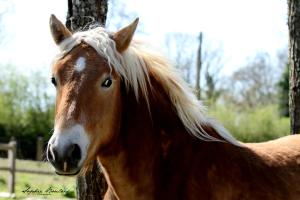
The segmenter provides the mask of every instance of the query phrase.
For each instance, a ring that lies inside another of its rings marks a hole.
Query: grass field
[[[285,117],[284,118],[279,116],[277,105],[272,105],[245,110],[239,110],[233,106],[227,105],[228,106],[220,105],[213,107],[209,110],[209,115],[219,121],[234,137],[243,142],[261,142],[271,140],[288,135],[289,135],[290,131],[290,122],[289,118]]]
[[[55,175],[46,175],[23,173],[16,173],[16,184],[15,189],[16,199],[62,199],[75,198],[76,188],[75,181],[75,177],[66,177]],[[51,168],[49,163],[31,161],[23,160],[16,160],[16,169],[29,169],[33,170],[54,171]],[[8,188],[7,184],[9,172],[5,171],[0,171],[0,192],[8,192]],[[0,167],[7,166],[8,159],[0,158]],[[0,200],[8,198],[1,198],[0,196]]]

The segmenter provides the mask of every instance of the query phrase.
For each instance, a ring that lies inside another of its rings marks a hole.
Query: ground
[[[75,198],[76,188],[75,189],[76,183],[75,185],[76,180],[75,177],[67,177],[59,176],[55,174],[51,175],[34,174],[26,173],[16,173],[16,184],[15,189],[16,195],[16,199],[60,199]],[[49,163],[32,161],[24,160],[16,160],[16,169],[29,169],[34,170],[53,171]],[[7,184],[8,178],[8,171],[0,171],[0,192],[8,192],[8,188]],[[8,160],[6,159],[0,158],[0,167],[7,166]],[[0,196],[0,200],[8,198],[1,198]],[[43,195],[40,194],[43,193]]]

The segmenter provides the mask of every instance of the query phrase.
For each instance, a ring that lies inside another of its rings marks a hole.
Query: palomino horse
[[[54,61],[52,82],[55,86],[57,91],[54,132],[49,142],[47,152],[48,158],[59,175],[74,175],[86,168],[96,158],[103,169],[108,185],[108,190],[104,199],[134,199],[195,200],[201,199],[224,200],[261,199],[265,200],[300,199],[300,136],[289,136],[273,141],[257,144],[244,144],[236,141],[223,127],[204,115],[203,108],[194,95],[165,59],[151,50],[146,44],[132,40],[138,21],[136,20],[128,26],[115,33],[109,33],[100,27],[73,34],[59,21],[51,15],[50,26],[53,37],[61,51]]]

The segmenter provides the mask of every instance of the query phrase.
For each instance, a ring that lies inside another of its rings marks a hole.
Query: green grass
[[[210,109],[208,114],[216,119],[226,128],[239,140],[245,142],[261,142],[270,140],[285,136],[289,134],[289,118],[280,118],[278,111],[277,106],[273,105],[252,109],[242,110],[237,110],[235,107],[226,105],[227,106],[221,106],[219,105],[211,108]]]
[[[234,107],[226,105],[227,106],[218,105],[209,109],[209,115],[215,118],[239,140],[245,142],[260,142],[270,140],[290,134],[289,133],[289,118],[280,118],[279,116],[277,107],[273,105],[259,108],[243,110],[239,110]],[[48,199],[65,199],[68,197],[74,197],[75,193],[75,177],[64,177],[56,175],[40,175],[21,173],[16,173],[16,195],[17,199],[33,198],[32,197]],[[29,186],[34,189],[38,189],[44,191],[51,187],[55,189],[62,189],[67,188],[69,192],[65,194],[53,194],[49,196],[33,195],[29,195],[21,192]],[[52,171],[50,164],[41,162],[17,160],[16,167],[20,169],[35,169]],[[8,172],[4,171],[0,171],[0,192],[8,192],[7,184]],[[7,159],[0,159],[0,166],[7,166]]]
[[[15,187],[16,199],[36,198],[41,199],[66,199],[69,197],[75,198],[76,188],[76,183],[75,177],[66,177],[55,175],[44,175],[38,174],[20,173],[16,172],[16,185]],[[16,160],[16,169],[27,169],[49,171],[53,171],[51,168],[49,163],[21,160]],[[8,188],[7,183],[9,173],[6,171],[0,171],[0,192],[8,192]],[[28,187],[34,190],[37,189],[43,192],[43,193],[47,193],[47,189],[52,190],[51,195],[28,194],[23,192]],[[6,159],[0,158],[0,167],[7,166],[8,160]],[[0,197],[0,199],[7,199]],[[60,190],[65,191],[64,193]]]

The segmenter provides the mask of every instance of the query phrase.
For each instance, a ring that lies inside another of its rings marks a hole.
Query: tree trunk
[[[82,30],[83,29],[88,28],[87,26],[92,23],[96,22],[102,24],[100,25],[105,25],[107,15],[108,5],[108,0],[68,0],[68,12],[66,24],[67,28],[72,31]]]
[[[199,44],[197,54],[196,72],[196,83],[195,87],[196,93],[197,98],[200,99],[201,97],[200,79],[201,75],[202,59],[202,32],[200,32],[199,37]]]
[[[74,32],[78,30],[83,30],[87,28],[91,24],[99,23],[104,26],[106,21],[107,11],[108,6],[107,1],[109,0],[68,0],[68,12],[66,24],[67,28],[71,31]],[[103,175],[100,170],[96,160],[93,165],[89,171],[83,176],[77,176],[77,199],[84,200],[102,200],[105,193],[107,189],[107,185],[105,179]]]
[[[95,161],[90,171],[89,171],[83,176],[81,175],[77,177],[76,184],[77,199],[82,200],[102,200],[107,189],[107,184],[103,174],[102,175],[100,167],[97,162],[98,161]]]
[[[288,16],[289,38],[289,51],[290,73],[290,80],[289,103],[289,108],[291,123],[291,134],[300,134],[300,0],[288,0]]]

